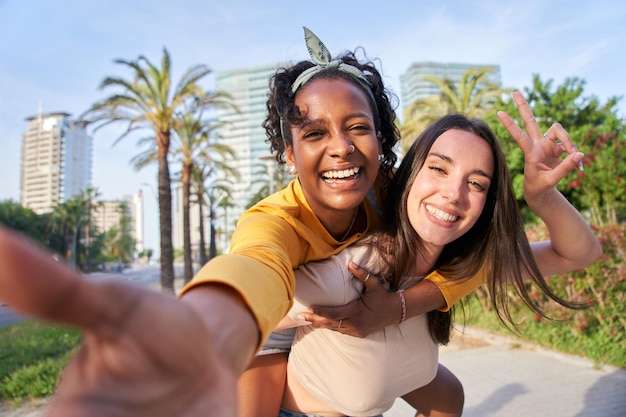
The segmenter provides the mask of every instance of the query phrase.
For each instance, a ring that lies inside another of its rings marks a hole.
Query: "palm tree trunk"
[[[167,134],[166,140],[157,140],[159,148],[158,150],[159,156],[158,186],[159,208],[160,240],[160,247],[161,285],[163,291],[174,292],[173,244],[172,243],[172,205],[171,182],[168,162],[167,157],[169,150],[169,134]],[[159,133],[159,139],[165,134]]]
[[[183,245],[184,267],[184,282],[186,283],[190,282],[193,276],[193,270],[191,244],[190,215],[190,181],[191,165],[183,164],[182,173],[183,203]]]
[[[203,211],[202,196],[198,194],[197,202],[198,200],[198,213],[200,221],[199,222],[199,229],[200,237],[199,246],[199,250],[200,266],[203,266],[207,261],[206,247],[204,225],[204,218]]]
[[[210,210],[210,241],[209,256],[209,260],[214,258],[217,254],[216,245],[216,237],[215,218],[215,214],[213,209],[211,205]]]

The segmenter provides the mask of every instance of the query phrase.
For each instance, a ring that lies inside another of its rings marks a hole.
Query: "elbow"
[[[603,250],[601,245],[597,239],[594,239],[593,243],[590,248],[586,251],[586,256],[582,259],[584,259],[584,264],[583,269],[591,265],[601,258],[603,254]]]
[[[595,244],[593,249],[591,252],[591,259],[590,264],[595,262],[602,257],[603,254],[603,250],[601,245],[597,238],[596,240],[595,238]]]

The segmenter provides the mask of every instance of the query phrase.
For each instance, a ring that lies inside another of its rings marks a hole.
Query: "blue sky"
[[[415,61],[455,62],[500,65],[504,86],[522,89],[530,84],[533,73],[559,86],[568,76],[586,79],[585,95],[595,95],[604,101],[610,96],[626,96],[626,5],[621,1],[584,0],[579,2],[540,0],[509,1],[481,0],[454,1],[288,0],[265,1],[253,0],[204,1],[196,0],[119,0],[97,1],[43,0],[0,0],[0,164],[3,176],[0,186],[0,200],[11,199],[19,201],[20,152],[21,136],[27,125],[25,118],[37,113],[41,101],[43,112],[65,111],[77,116],[104,95],[97,87],[106,76],[128,76],[123,67],[112,62],[118,58],[133,60],[142,54],[158,64],[164,46],[171,54],[175,80],[192,65],[204,64],[216,71],[307,58],[301,26],[307,26],[321,38],[333,54],[362,45],[370,58],[378,58],[388,86],[400,95],[399,76]],[[155,198],[147,183],[156,188],[156,166],[135,172],[128,161],[140,151],[133,136],[113,146],[122,126],[102,129],[94,135],[93,184],[105,199],[115,199],[143,188],[146,205],[145,220],[146,246],[158,250],[158,216]],[[207,77],[206,88],[213,88],[213,77]],[[619,112],[626,115],[626,103],[622,100]]]

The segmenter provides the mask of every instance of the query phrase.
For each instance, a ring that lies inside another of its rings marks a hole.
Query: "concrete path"
[[[440,361],[455,373],[463,382],[466,398],[464,417],[626,417],[626,370],[605,366],[598,368],[589,360],[548,350],[511,338],[495,335],[476,329],[465,329],[464,335],[455,334],[449,346],[441,348]],[[43,417],[46,400],[39,400],[16,409],[10,409],[0,404],[0,417]],[[397,400],[392,409],[385,413],[383,417],[414,417],[414,410],[402,400]]]
[[[513,338],[498,336],[475,329],[465,329],[465,335],[455,335],[449,347],[441,348],[440,361],[459,377],[464,386],[466,399],[463,417],[626,417],[626,370],[605,366],[598,368],[589,360],[548,350]],[[402,400],[397,400],[392,409],[385,413],[383,417],[414,417],[414,410]]]

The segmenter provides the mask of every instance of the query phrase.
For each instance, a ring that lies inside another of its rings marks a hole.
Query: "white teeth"
[[[426,210],[435,217],[439,220],[447,222],[453,222],[457,220],[459,216],[454,216],[449,214],[430,205],[426,205]]]
[[[355,167],[350,169],[335,171],[330,171],[323,173],[323,177],[326,179],[341,179],[349,177],[355,175],[360,171],[360,167]]]

